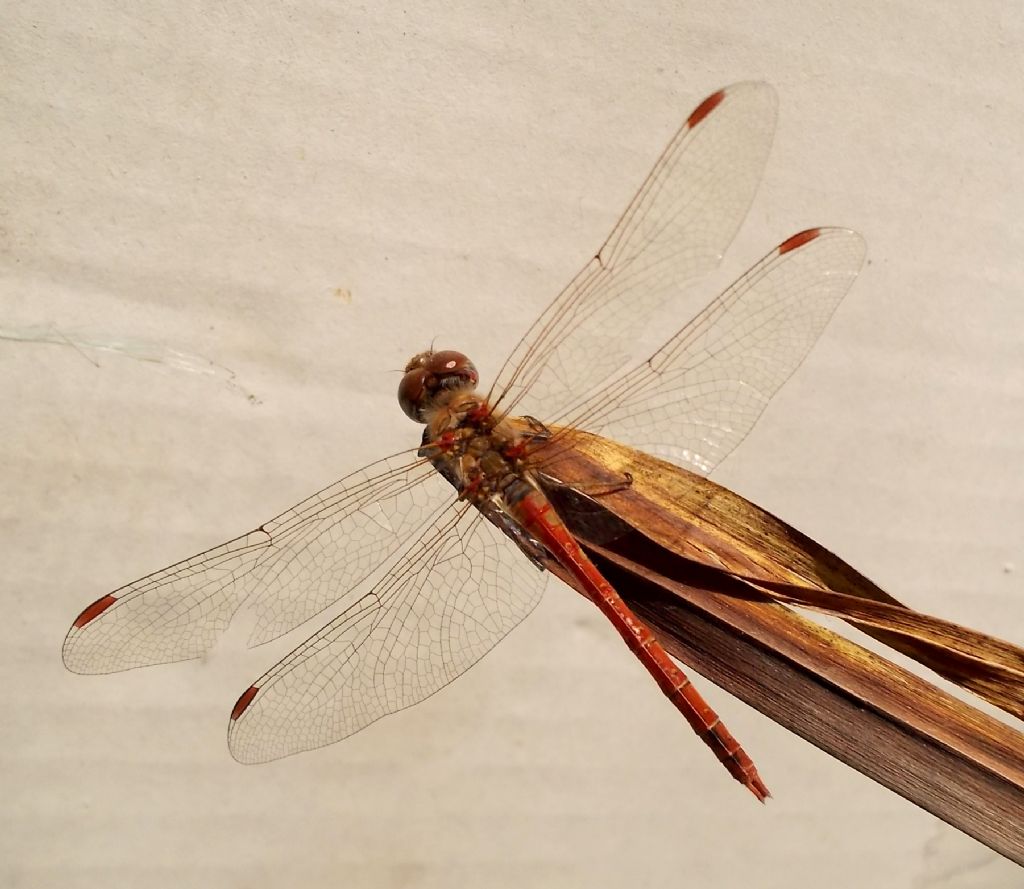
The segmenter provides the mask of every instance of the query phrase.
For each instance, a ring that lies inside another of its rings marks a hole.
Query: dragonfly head
[[[426,411],[438,407],[451,397],[451,393],[475,390],[479,380],[476,368],[468,358],[461,353],[449,350],[435,351],[429,350],[416,355],[407,363],[404,375],[398,389],[398,400],[405,414],[417,422],[426,422]]]

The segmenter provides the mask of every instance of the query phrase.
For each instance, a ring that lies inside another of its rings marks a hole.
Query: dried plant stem
[[[552,476],[568,484],[599,472],[630,472],[632,483],[597,501],[599,515],[575,513],[571,504],[564,515],[575,536],[630,607],[650,626],[666,649],[691,668],[803,738],[1024,867],[1024,735],[882,657],[806,619],[736,575],[755,575],[775,582],[836,591],[863,603],[882,602],[887,609],[904,607],[822,547],[731,492],[599,437],[587,436],[551,468]],[[967,630],[960,641],[951,623],[940,626],[963,651],[945,656],[941,645],[868,627],[864,629],[1013,713],[1019,713],[1022,696],[1019,667],[1024,655],[1018,647]],[[929,617],[905,610],[927,627]]]

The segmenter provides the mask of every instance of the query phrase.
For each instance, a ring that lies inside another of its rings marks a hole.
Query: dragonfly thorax
[[[416,355],[408,362],[398,389],[398,399],[404,413],[416,422],[428,423],[432,411],[449,405],[455,396],[464,396],[473,392],[479,380],[476,368],[464,354],[450,350],[435,351],[427,350]]]

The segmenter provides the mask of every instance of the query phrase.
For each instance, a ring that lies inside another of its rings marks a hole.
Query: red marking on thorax
[[[234,721],[238,719],[251,703],[258,691],[258,686],[250,686],[240,697],[234,706],[230,715],[230,719]]]
[[[76,629],[80,629],[100,615],[117,601],[115,596],[109,594],[94,602],[85,608],[76,619],[73,625]]]
[[[477,476],[470,480],[462,489],[459,494],[459,500],[471,500],[481,488],[483,484],[483,477]]]
[[[445,453],[452,451],[462,438],[456,431],[448,430],[440,434],[432,443],[436,447],[441,451]]]
[[[784,242],[778,248],[778,253],[780,256],[792,251],[818,238],[821,232],[819,228],[814,228],[803,231],[792,236]]]
[[[705,99],[691,114],[687,120],[687,124],[690,128],[694,128],[710,114],[725,98],[725,90],[720,90]]]
[[[502,454],[507,460],[516,460],[520,459],[525,455],[527,448],[527,444],[525,438],[513,444],[509,445],[503,449]]]
[[[490,412],[490,408],[485,402],[481,401],[477,406],[467,413],[466,417],[469,423],[476,426],[489,416]]]

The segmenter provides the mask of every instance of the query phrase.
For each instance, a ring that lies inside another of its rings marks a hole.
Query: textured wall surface
[[[1000,889],[1023,885],[1022,871],[699,680],[775,794],[763,809],[715,763],[591,606],[553,583],[539,609],[475,669],[436,697],[332,747],[260,767],[235,764],[223,743],[228,710],[238,694],[303,635],[250,651],[234,626],[206,660],[98,677],[70,675],[60,661],[62,636],[82,606],[121,584],[252,527],[365,462],[415,444],[419,433],[395,407],[396,367],[432,341],[472,353],[486,381],[535,315],[595,250],[679,123],[705,94],[736,80],[765,79],[780,93],[779,131],[755,204],[719,271],[678,301],[678,324],[781,239],[809,225],[848,225],[866,236],[870,261],[814,351],[716,478],[799,527],[911,605],[1024,644],[1024,100],[1024,16],[1018,3],[726,3],[410,5],[33,2],[0,11],[0,380],[3,562],[0,633],[0,883],[16,887],[255,887],[660,886]]]

